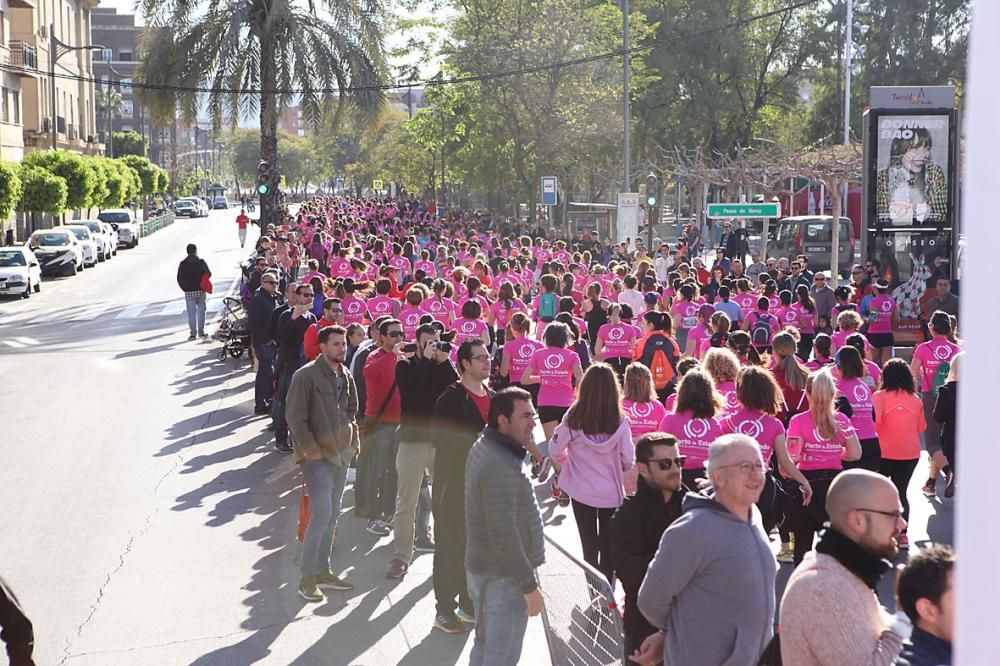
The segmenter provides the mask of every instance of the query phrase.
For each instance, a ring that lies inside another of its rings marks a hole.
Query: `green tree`
[[[203,96],[194,90],[207,86],[220,92],[209,97],[208,110],[217,128],[225,117],[232,121],[257,111],[260,125],[260,158],[272,165],[272,175],[278,173],[277,121],[281,110],[288,107],[295,90],[306,121],[317,128],[323,115],[334,108],[341,110],[348,101],[361,108],[376,109],[384,98],[375,87],[384,80],[383,25],[385,12],[380,0],[342,3],[293,0],[245,0],[209,4],[196,13],[188,0],[143,0],[143,18],[153,29],[146,31],[141,48],[145,56],[138,74],[147,83],[164,86],[159,97],[175,97],[186,120],[193,120]],[[278,213],[276,196],[266,196],[262,202],[262,223],[274,220]],[[334,89],[351,89],[349,94],[332,95]],[[176,93],[174,85],[188,89]]]
[[[55,216],[60,214],[66,210],[68,193],[66,180],[41,167],[22,162],[20,174],[23,190],[23,194],[17,209],[23,212],[40,213],[47,213]]]
[[[19,174],[17,165],[9,162],[0,161],[0,221],[8,219],[21,199],[22,195],[22,183]]]
[[[170,183],[169,173],[164,169],[159,167],[155,167],[157,176],[156,187],[155,191],[158,193],[165,193],[168,191]]]
[[[182,197],[193,195],[198,186],[205,181],[208,176],[207,172],[203,169],[197,168],[189,168],[179,173],[178,177],[171,179],[168,192],[173,196]]]
[[[131,130],[123,132],[114,132],[112,136],[113,146],[113,155],[117,158],[123,157],[127,155],[133,155],[146,157],[148,149],[148,140],[137,132]]]
[[[22,161],[24,165],[39,167],[45,169],[64,180],[68,190],[67,198],[65,205],[68,210],[77,210],[87,208],[90,202],[93,190],[96,185],[97,175],[81,155],[63,150],[33,151],[25,155]]]
[[[157,167],[150,162],[146,158],[136,155],[127,155],[118,160],[132,168],[138,176],[140,180],[140,189],[139,193],[143,196],[151,196],[157,192]]]
[[[95,207],[100,208],[110,195],[109,173],[103,162],[101,157],[86,157],[85,161],[87,165],[93,172],[95,176],[95,185],[86,204],[88,210]]]

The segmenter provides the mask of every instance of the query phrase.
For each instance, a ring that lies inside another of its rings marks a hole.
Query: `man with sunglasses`
[[[893,664],[911,630],[911,624],[903,612],[893,616],[880,606],[876,593],[880,579],[888,571],[899,550],[898,540],[906,527],[897,490],[887,478],[868,470],[855,469],[842,472],[832,482],[827,493],[826,506],[830,522],[813,551],[808,553],[789,579],[781,603],[781,650],[783,663],[804,666],[830,664]]]
[[[635,495],[628,497],[612,516],[610,527],[614,569],[625,592],[624,625],[625,655],[637,655],[642,642],[658,630],[642,616],[637,604],[638,593],[649,564],[658,549],[663,532],[681,515],[681,502],[684,491],[681,481],[681,469],[684,459],[679,453],[676,437],[663,432],[650,432],[641,436],[636,443],[636,466],[639,476]]]
[[[317,318],[311,311],[314,298],[313,288],[307,284],[301,284],[295,289],[294,299],[289,299],[289,309],[282,313],[277,321],[275,338],[278,348],[275,373],[278,377],[277,389],[273,404],[275,440],[274,447],[278,452],[291,454],[293,449],[288,440],[288,427],[285,412],[285,403],[292,376],[306,361],[303,349],[303,343],[306,331],[316,324]]]
[[[828,283],[827,278],[824,272],[818,271],[813,275],[813,285],[809,291],[816,305],[817,316],[831,318],[831,314],[836,303],[834,291]]]
[[[686,493],[682,503],[682,515],[666,529],[638,594],[638,607],[651,625],[666,631],[649,636],[631,658],[634,663],[653,665],[662,661],[668,664],[756,664],[772,637],[775,607],[774,586],[778,565],[771,550],[756,503],[764,487],[766,470],[757,441],[745,435],[735,434],[719,437],[710,444],[705,468],[715,494]]]

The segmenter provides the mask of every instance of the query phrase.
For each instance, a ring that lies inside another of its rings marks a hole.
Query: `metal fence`
[[[176,220],[173,212],[167,212],[163,214],[144,221],[141,224],[140,236],[144,237],[170,225]]]
[[[544,599],[543,620],[552,666],[619,666],[625,663],[623,627],[621,613],[614,598],[613,589],[602,573],[570,554],[546,535],[546,561],[538,570],[539,586]]]

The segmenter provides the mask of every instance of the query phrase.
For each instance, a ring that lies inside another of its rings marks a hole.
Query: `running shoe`
[[[398,559],[393,559],[390,564],[390,568],[386,574],[387,578],[396,579],[400,579],[404,577],[408,570],[408,564]]]
[[[435,545],[432,539],[428,536],[424,536],[420,537],[417,537],[414,542],[414,550],[417,552],[434,552],[435,549]]]
[[[332,573],[328,572],[315,576],[315,582],[317,587],[322,588],[344,591],[353,589],[355,587],[350,583],[343,580]]]
[[[457,634],[465,632],[465,628],[461,621],[456,616],[454,613],[444,614],[443,613],[436,616],[433,626],[442,631],[449,634]]]
[[[192,341],[196,339],[198,337],[195,335],[189,335],[188,340],[188,341]]]
[[[389,536],[390,532],[391,532],[387,525],[382,521],[377,519],[369,520],[366,531],[372,534],[382,537]]]
[[[929,498],[932,498],[936,496],[936,479],[932,478],[929,478],[922,488],[922,491],[925,496]]]
[[[558,473],[553,476],[550,483],[551,493],[553,498],[559,500],[562,496],[562,492],[558,485]]]
[[[476,619],[474,614],[466,611],[462,609],[458,609],[455,613],[456,618],[463,623],[472,625],[476,625]]]
[[[944,498],[950,498],[954,497],[955,491],[955,473],[953,472],[948,475],[948,476],[944,493]]]
[[[293,448],[290,444],[275,441],[274,446],[276,451],[286,454],[290,454],[293,452]]]
[[[548,478],[552,469],[551,459],[546,455],[539,464],[538,462],[536,477],[540,483],[544,483]]]
[[[310,576],[301,579],[298,589],[298,595],[305,600],[311,602],[322,602],[325,598],[318,588],[316,581],[316,577]]]
[[[792,548],[783,546],[779,551],[776,557],[777,561],[781,563],[794,563],[794,553]]]

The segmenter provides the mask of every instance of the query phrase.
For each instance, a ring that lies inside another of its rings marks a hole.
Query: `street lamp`
[[[57,135],[56,131],[57,107],[55,69],[58,59],[71,51],[87,50],[94,51],[104,50],[105,46],[97,45],[71,46],[64,43],[55,36],[54,23],[50,23],[49,30],[50,43],[49,48],[49,68],[51,111],[51,146],[54,151],[57,147]]]

